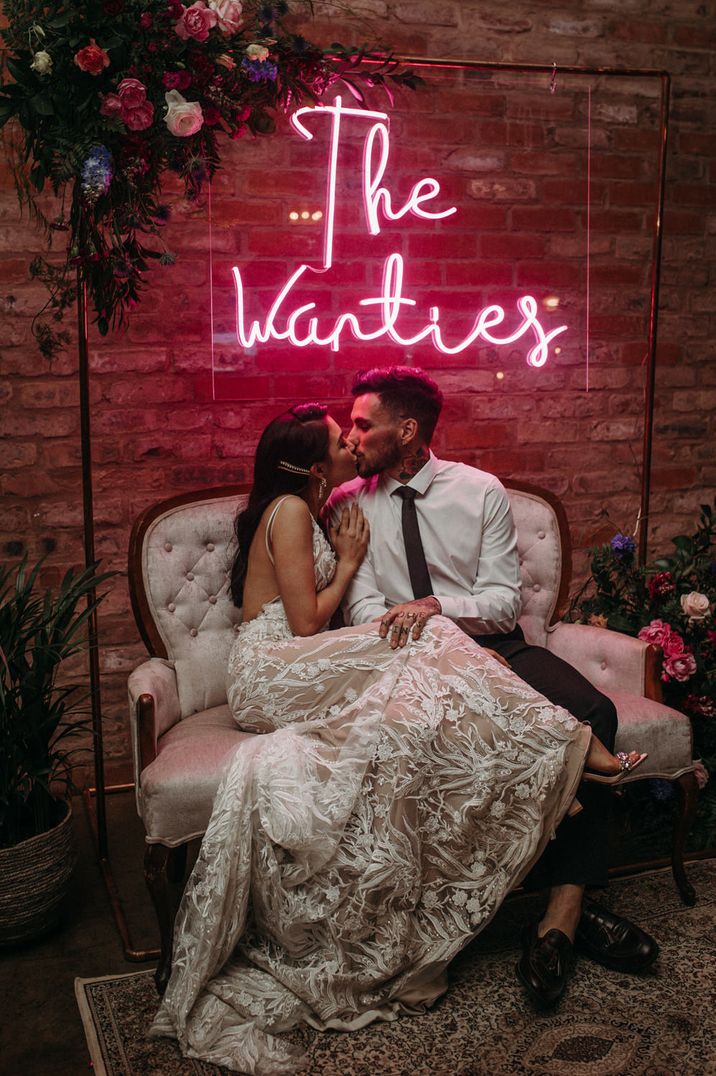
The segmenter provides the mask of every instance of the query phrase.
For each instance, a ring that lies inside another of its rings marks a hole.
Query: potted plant
[[[28,572],[26,558],[17,566],[0,567],[0,946],[15,944],[37,937],[55,927],[73,865],[71,810],[68,795],[71,788],[71,760],[76,739],[86,734],[90,723],[82,704],[87,696],[77,682],[57,682],[63,662],[84,647],[86,621],[102,599],[93,590],[114,573],[96,574],[96,563],[81,571],[69,569],[56,592],[39,584],[41,561]]]

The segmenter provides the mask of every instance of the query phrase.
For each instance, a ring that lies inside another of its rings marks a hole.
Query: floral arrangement
[[[665,702],[691,717],[694,730],[696,754],[702,756],[707,769],[716,767],[716,563],[714,545],[716,516],[711,505],[702,505],[698,526],[692,535],[679,535],[673,539],[674,552],[641,567],[635,561],[636,545],[632,536],[617,533],[609,542],[592,550],[591,576],[572,604],[572,616],[583,622],[624,632],[660,646],[664,652],[662,677]],[[697,775],[703,783],[707,774],[700,770]]]
[[[51,296],[42,312],[58,323],[75,298],[74,268],[80,267],[96,312],[96,322],[101,335],[125,324],[127,312],[137,303],[145,272],[153,261],[170,265],[176,258],[161,242],[161,231],[170,211],[161,199],[161,176],[167,168],[181,176],[187,197],[194,200],[220,164],[220,140],[269,133],[275,129],[274,113],[287,110],[306,97],[315,101],[340,78],[362,102],[362,85],[381,86],[390,95],[394,83],[414,88],[421,80],[392,60],[335,44],[327,52],[283,28],[289,5],[281,0],[251,6],[236,0],[70,0],[50,8],[42,0],[4,0],[7,78],[0,83],[0,127],[15,116],[22,131],[12,143],[16,187],[22,201],[45,229],[49,245],[56,231],[68,232],[67,254],[61,266],[39,257],[30,272],[47,285]],[[68,334],[36,318],[33,328],[42,352],[49,356],[68,342]],[[48,183],[61,200],[59,214],[48,218],[36,196]],[[358,70],[366,55],[373,61],[368,70]]]

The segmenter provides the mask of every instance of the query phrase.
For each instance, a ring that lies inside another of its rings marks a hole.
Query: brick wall
[[[567,4],[516,1],[510,5],[363,0],[348,19],[339,5],[306,28],[324,42],[381,39],[410,55],[669,70],[673,80],[659,334],[650,550],[690,524],[716,480],[716,364],[711,363],[715,314],[716,171],[714,113],[716,21],[712,4],[686,0],[596,0]],[[476,367],[419,352],[413,359],[433,369],[448,393],[438,448],[509,476],[526,478],[551,488],[564,497],[578,550],[600,534],[602,506],[623,526],[632,525],[638,505],[644,348],[659,85],[626,79],[593,85],[592,344],[591,392],[582,392],[584,351],[569,348],[537,381],[519,362],[498,386],[494,355]],[[207,204],[189,207],[176,202],[166,242],[181,255],[177,267],[154,275],[125,335],[103,340],[91,329],[96,548],[108,566],[124,571],[130,522],[148,503],[179,490],[248,479],[257,434],[286,398],[323,398],[345,419],[347,387],[357,354],[350,350],[328,361],[316,354],[300,362],[247,366],[222,402],[213,401],[207,360],[208,312]],[[583,98],[558,74],[558,90],[541,112],[533,76],[472,94],[466,118],[464,89],[456,88],[449,137],[459,149],[477,135],[479,153],[443,165],[471,188],[461,207],[464,238],[454,242],[441,304],[469,277],[486,303],[497,285],[569,292],[584,249],[584,202],[573,195],[585,151],[579,136]],[[20,217],[7,166],[0,167],[0,347],[2,351],[0,465],[3,501],[0,539],[5,557],[48,552],[48,578],[82,559],[82,518],[76,360],[72,349],[49,364],[36,353],[30,333],[30,319],[43,300],[26,267],[43,245],[28,220]],[[266,287],[318,239],[307,229],[284,230],[279,253],[274,228],[276,206],[315,196],[315,178],[286,138],[235,146],[231,166],[215,182],[212,209],[215,273],[242,256],[266,274]],[[145,654],[133,625],[124,580],[119,579],[104,606],[100,622],[106,743],[109,779],[125,777],[129,754],[125,697],[126,672]],[[430,97],[421,96],[405,106],[422,134],[409,166],[429,171],[419,148],[446,139],[446,124]],[[408,251],[416,287],[430,279],[439,239],[411,234]],[[364,262],[355,258],[353,284],[371,283]],[[217,349],[217,370],[228,362]]]

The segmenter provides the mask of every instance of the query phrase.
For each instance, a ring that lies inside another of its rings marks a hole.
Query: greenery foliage
[[[96,574],[96,564],[82,571],[68,570],[57,592],[37,586],[41,562],[28,571],[25,559],[18,567],[0,566],[0,847],[7,847],[48,830],[57,819],[56,795],[68,789],[74,741],[89,729],[90,723],[82,704],[86,697],[77,683],[57,683],[63,660],[83,649],[90,610],[96,608],[103,597],[84,602],[112,573]]]
[[[146,271],[154,264],[175,261],[160,235],[170,212],[161,199],[161,176],[168,169],[181,177],[186,196],[194,200],[220,164],[220,141],[273,132],[276,113],[294,107],[303,99],[317,100],[340,79],[361,103],[365,86],[381,88],[391,98],[395,84],[414,88],[421,80],[387,57],[334,43],[327,51],[284,29],[288,3],[244,3],[239,0],[196,0],[187,6],[179,0],[72,0],[50,7],[42,0],[4,0],[7,77],[0,84],[0,128],[13,116],[20,124],[8,139],[19,197],[44,228],[49,246],[55,232],[67,232],[66,254],[61,266],[38,257],[30,270],[50,291],[45,320],[35,321],[34,331],[42,352],[49,356],[66,344],[69,336],[58,325],[74,299],[73,276],[79,266],[86,281],[101,335],[125,324],[128,311],[138,302]],[[61,199],[60,213],[51,219],[45,216],[36,195],[48,184]],[[365,58],[372,60],[368,69],[360,69]]]

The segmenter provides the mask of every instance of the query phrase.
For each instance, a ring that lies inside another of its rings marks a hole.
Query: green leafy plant
[[[592,549],[591,575],[571,604],[572,619],[624,632],[661,646],[664,656],[662,679],[665,702],[690,716],[694,731],[695,750],[707,769],[716,769],[716,554],[714,546],[716,534],[716,499],[714,505],[702,504],[698,523],[693,534],[673,537],[674,551],[643,566],[636,564],[634,538],[617,532],[610,542]]]
[[[167,169],[181,177],[186,197],[194,200],[220,165],[222,140],[273,133],[276,114],[293,108],[304,99],[317,100],[339,80],[363,104],[365,87],[378,87],[392,100],[392,86],[414,87],[422,81],[383,53],[369,53],[335,43],[326,51],[284,28],[288,3],[244,3],[234,0],[72,0],[50,7],[42,0],[4,0],[7,77],[0,82],[0,128],[13,117],[19,122],[6,141],[19,199],[45,231],[49,247],[58,231],[68,234],[65,258],[59,266],[42,257],[34,260],[30,273],[46,285],[51,296],[32,327],[41,351],[49,357],[68,343],[68,334],[57,327],[74,298],[73,276],[79,266],[95,310],[100,335],[125,325],[128,311],[138,302],[146,271],[154,264],[172,264],[176,256],[164,246],[161,233],[170,211],[162,199],[162,175]],[[48,184],[61,201],[58,213],[50,216],[36,195]],[[312,13],[310,0],[302,6]]]
[[[90,613],[103,599],[96,597],[87,605],[87,596],[115,573],[96,574],[97,563],[81,571],[68,570],[56,593],[38,585],[42,561],[28,571],[25,558],[18,566],[0,567],[0,847],[9,847],[49,829],[58,821],[58,799],[69,790],[74,741],[88,732],[90,722],[82,705],[87,696],[78,683],[57,683],[63,662],[85,647],[86,627]]]

